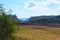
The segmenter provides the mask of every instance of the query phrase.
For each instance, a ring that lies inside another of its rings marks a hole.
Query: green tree
[[[14,21],[9,18],[3,10],[2,13],[0,12],[1,13],[0,18],[0,40],[14,40],[13,37],[13,35],[11,34],[13,34],[15,29],[14,26]],[[0,8],[2,8],[1,6]]]

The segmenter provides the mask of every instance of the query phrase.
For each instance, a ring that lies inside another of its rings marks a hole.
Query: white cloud
[[[56,0],[48,0],[46,1],[39,2],[33,1],[28,1],[24,3],[24,7],[29,10],[39,10],[43,12],[45,12],[47,10],[48,13],[53,12],[57,12],[58,10],[59,8],[60,10],[60,1]],[[30,5],[29,2],[32,2],[36,5],[34,6],[29,8],[28,6]],[[53,4],[53,5],[52,6],[52,4]],[[54,9],[53,10],[53,8],[54,8]]]
[[[40,9],[42,5],[43,8],[45,4],[44,4],[41,2],[31,1],[26,2],[24,3],[24,7],[29,9],[36,10]],[[33,7],[29,7],[31,8],[27,7],[30,5],[29,2],[32,2],[36,5]]]
[[[43,0],[39,1],[41,0],[38,1],[34,0],[29,0],[25,2],[24,3],[24,8],[20,8],[23,9],[16,12],[17,14],[15,15],[18,15],[18,18],[28,18],[32,16],[36,16],[45,15],[58,15],[60,12],[60,1],[55,0],[51,0],[43,1],[45,0],[41,1]],[[29,3],[34,3],[34,6],[30,7],[28,6],[32,5]],[[18,5],[15,7],[20,7]],[[53,6],[52,7],[52,5],[53,5]],[[58,6],[57,7],[57,5],[58,5]],[[55,7],[55,8],[54,9],[54,7]],[[19,16],[19,14],[20,14],[20,15]]]
[[[37,6],[39,5],[37,5],[38,3],[34,1],[29,1],[24,3],[24,7],[29,8],[27,7],[31,4],[28,3],[34,3],[36,6],[33,7],[33,8]]]

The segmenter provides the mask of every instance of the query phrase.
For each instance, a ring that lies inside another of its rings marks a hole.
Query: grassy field
[[[18,26],[18,30],[17,28],[16,33],[15,35],[17,40],[60,40],[60,28],[49,28],[42,26]]]

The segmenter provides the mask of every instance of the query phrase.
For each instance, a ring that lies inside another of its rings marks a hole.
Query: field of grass
[[[17,40],[60,40],[60,28],[49,28],[42,26],[18,26],[18,30],[17,28],[16,33],[15,35]]]

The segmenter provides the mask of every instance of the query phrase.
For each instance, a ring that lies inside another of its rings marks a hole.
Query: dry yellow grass
[[[60,40],[60,28],[48,28],[37,26],[18,26],[18,28],[15,35],[16,35],[17,40]]]

